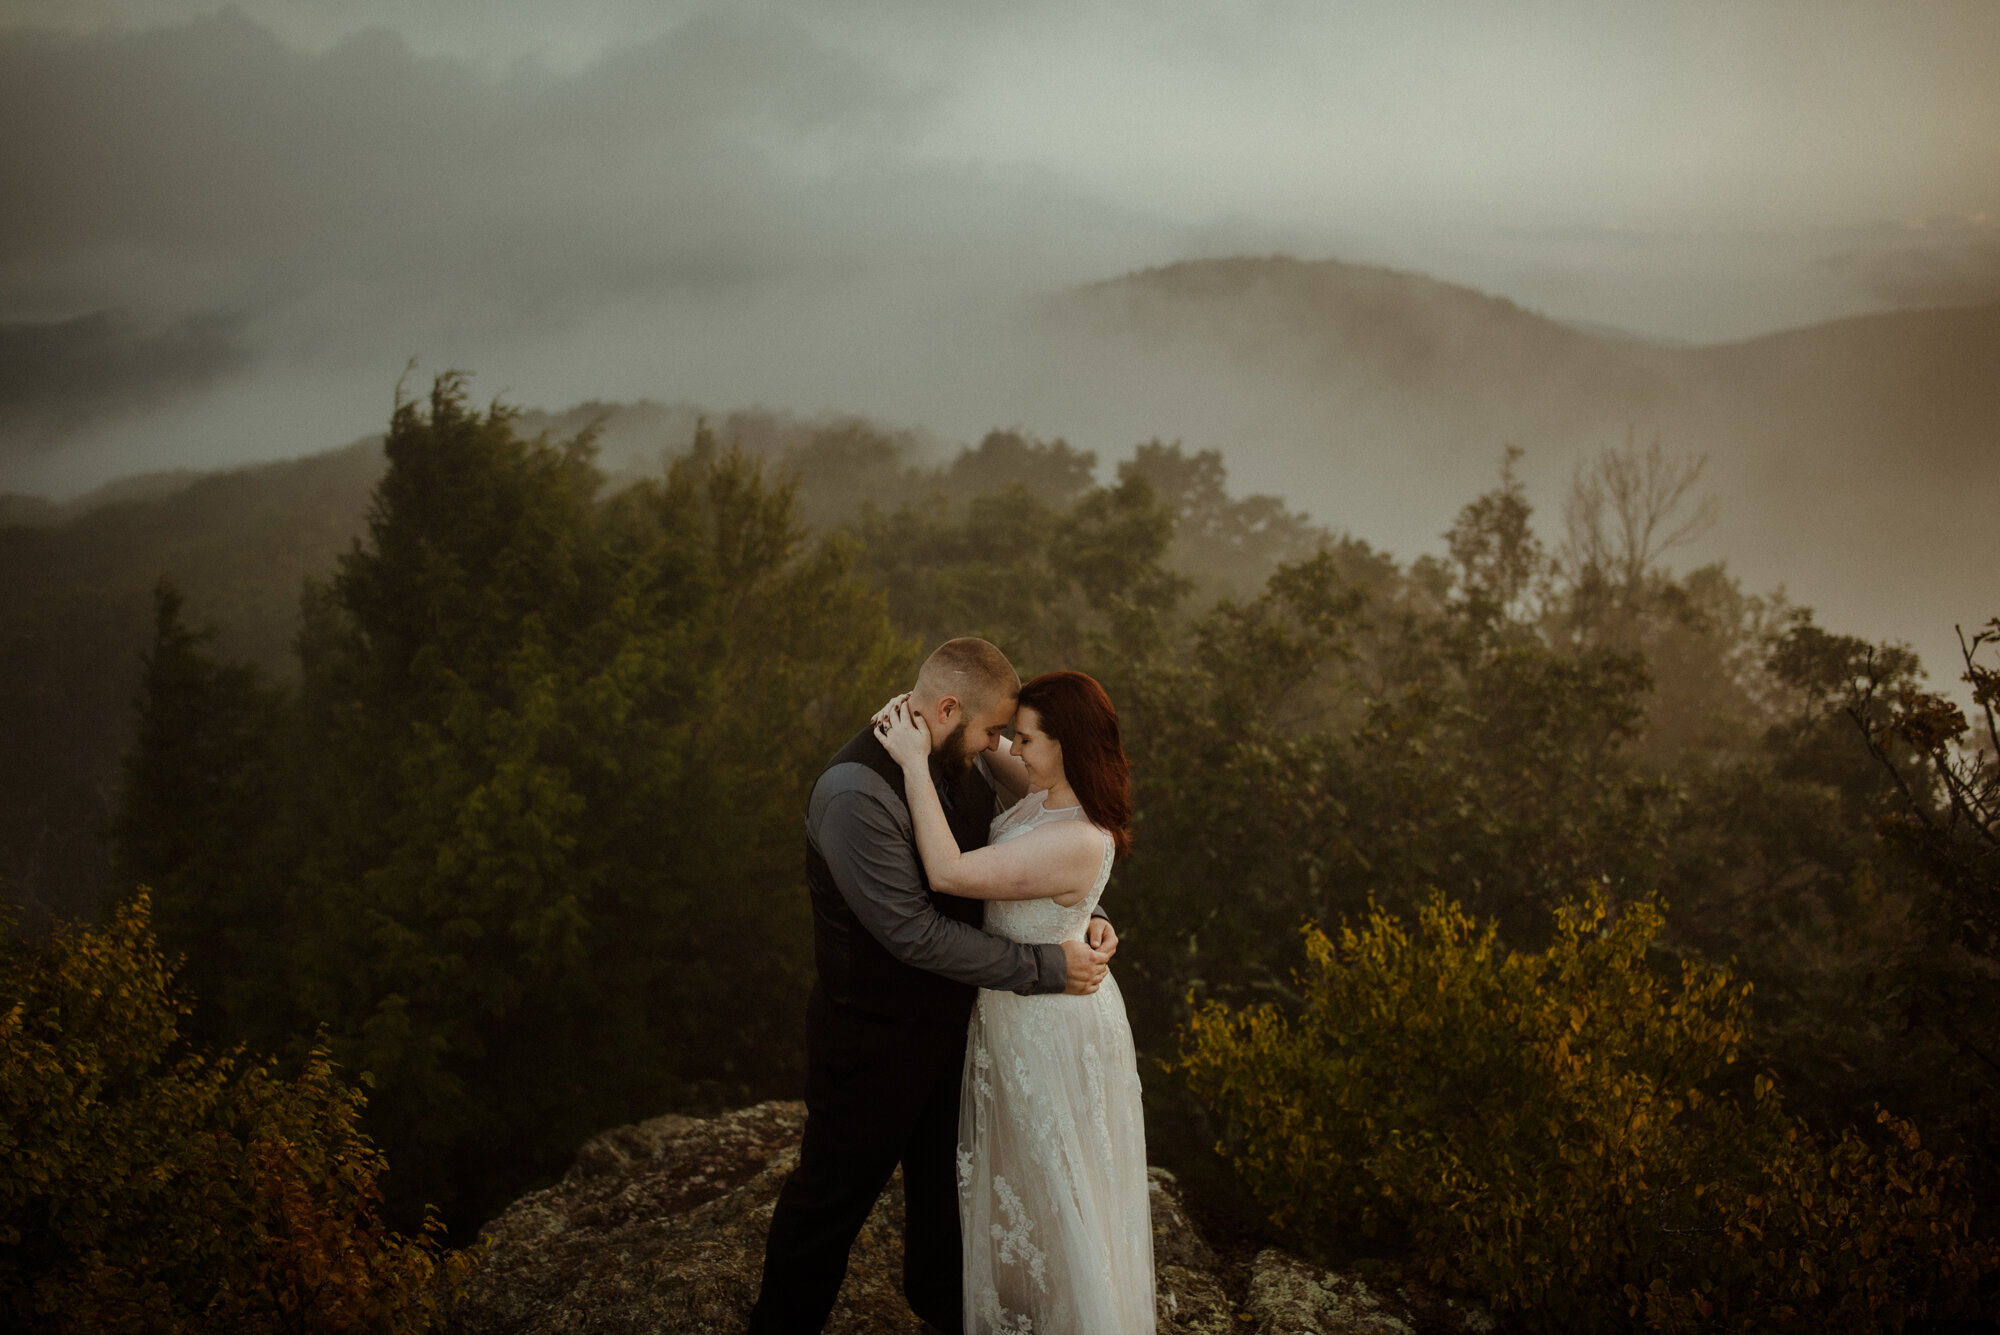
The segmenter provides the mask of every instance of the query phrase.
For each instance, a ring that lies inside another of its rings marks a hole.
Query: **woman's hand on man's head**
[[[932,737],[927,723],[904,697],[890,704],[886,717],[877,722],[875,735],[891,756],[906,768],[926,762],[932,747]]]
[[[898,703],[907,702],[911,697],[911,692],[905,692],[893,697],[874,713],[870,721],[871,725],[879,730],[886,721],[890,718],[891,712]]]

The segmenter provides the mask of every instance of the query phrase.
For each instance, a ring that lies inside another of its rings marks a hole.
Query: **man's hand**
[[[1118,943],[1118,935],[1108,919],[1094,916],[1090,919],[1086,929],[1086,942],[1092,947],[1102,953],[1107,960],[1116,954]]]
[[[1066,966],[1066,985],[1064,990],[1066,995],[1089,995],[1096,991],[1107,974],[1108,955],[1080,941],[1064,941],[1062,945]]]

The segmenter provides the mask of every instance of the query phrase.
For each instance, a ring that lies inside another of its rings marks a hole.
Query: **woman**
[[[965,1335],[1031,1332],[1149,1335],[1155,1330],[1152,1253],[1142,1113],[1134,1047],[1117,983],[1110,977],[1088,997],[980,992],[971,1025],[961,1096],[958,1172],[965,1256]],[[927,772],[932,735],[904,697],[890,704],[877,735],[905,771],[917,847],[934,891],[989,901],[985,930],[1030,943],[1081,939],[1116,858],[1129,846],[1130,782],[1115,712],[1100,684],[1080,672],[1056,672],[1028,682],[1021,690],[1013,740],[985,758],[1008,809],[994,819],[989,846],[965,854],[957,847]]]

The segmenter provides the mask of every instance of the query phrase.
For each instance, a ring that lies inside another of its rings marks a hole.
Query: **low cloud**
[[[449,60],[419,57],[391,33],[370,30],[317,55],[293,51],[233,10],[177,28],[90,37],[24,32],[0,34],[0,165],[12,185],[0,205],[0,249],[8,288],[41,287],[44,301],[91,292],[96,256],[125,278],[139,257],[272,293],[325,281],[466,280],[534,305],[578,287],[737,278],[805,258],[836,259],[790,205],[811,174],[836,172],[892,133],[910,101],[869,69],[820,46],[786,21],[701,16],[652,41],[615,52],[580,75],[559,77],[524,69],[494,77]],[[186,299],[167,279],[155,287],[157,297]]]
[[[98,396],[105,412],[239,364],[234,334],[248,334],[266,359],[367,358],[371,344],[431,353],[512,330],[540,333],[613,305],[835,274],[866,261],[896,224],[853,196],[920,106],[921,98],[782,19],[705,15],[566,77],[524,68],[498,75],[414,53],[397,37],[374,30],[313,55],[289,49],[247,18],[231,12],[175,28],[120,34],[0,33],[0,283],[0,318],[17,361],[0,389],[6,449],[36,451],[94,415],[63,403]]]
[[[1868,244],[1829,257],[1825,265],[1833,273],[1858,287],[1872,301],[1897,308],[1969,304],[2000,300],[2000,218],[1975,218],[1941,221],[1885,231]]]
[[[986,320],[1000,293],[1071,281],[1154,256],[1163,230],[1030,169],[968,169],[917,152],[941,93],[858,54],[778,11],[704,12],[564,73],[530,63],[494,69],[414,51],[401,37],[377,28],[310,52],[232,10],[171,28],[75,33],[0,28],[0,318],[43,357],[69,357],[64,375],[0,388],[0,466],[39,462],[29,480],[58,487],[136,443],[146,452],[202,439],[198,460],[134,459],[126,467],[222,462],[233,430],[244,452],[270,453],[268,411],[280,382],[301,393],[286,430],[325,432],[284,452],[303,452],[372,424],[374,401],[407,357],[473,367],[501,385],[551,403],[599,394],[897,412],[931,408],[940,370],[910,362],[957,342],[967,359],[995,352],[962,326]],[[196,384],[241,369],[244,402],[214,415],[229,426],[101,434],[65,445],[69,464],[44,457],[68,436]],[[949,310],[958,338],[940,339],[936,317]],[[369,420],[350,420],[365,387]]]
[[[0,485],[65,491],[135,470],[300,454],[375,428],[405,360],[479,370],[482,386],[549,407],[594,397],[866,413],[968,439],[1013,422],[1115,454],[1146,404],[1105,399],[1034,342],[1018,318],[1037,296],[1179,258],[1274,249],[1424,271],[1575,320],[1693,339],[1745,336],[1892,302],[1977,299],[1993,268],[1993,244],[1883,247],[1839,232],[1903,199],[1911,209],[1977,209],[1999,179],[1986,148],[2000,111],[1989,74],[2000,22],[1872,9],[1847,26],[1816,24],[1803,1],[1726,29],[1676,10],[1617,16],[1590,5],[1439,23],[1386,0],[1336,7],[1181,0],[1096,7],[783,0],[716,8],[697,0],[583,0],[560,12],[529,0],[244,0],[246,11],[188,16],[214,0],[0,0],[0,319],[14,345],[66,368],[0,386]],[[1863,89],[1830,110],[1795,94],[1805,56],[1816,86]]]
[[[53,442],[105,418],[156,406],[213,383],[219,376],[246,365],[250,355],[238,340],[240,320],[228,315],[186,319],[163,328],[147,328],[107,311],[67,320],[0,324],[0,436],[32,447]]]

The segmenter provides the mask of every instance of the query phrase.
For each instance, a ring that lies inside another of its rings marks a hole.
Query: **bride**
[[[960,1108],[958,1175],[964,1256],[965,1335],[1142,1335],[1155,1331],[1152,1252],[1143,1123],[1134,1048],[1118,984],[1109,976],[1094,994],[1083,997],[981,991],[971,1021]],[[994,819],[989,846],[962,854],[925,770],[933,740],[927,724],[901,696],[883,714],[877,735],[905,772],[917,847],[934,891],[989,901],[985,929],[1027,943],[1080,939],[1130,834],[1130,782],[1115,711],[1099,683],[1080,672],[1055,672],[1031,680],[1021,690],[1013,740],[983,757],[1008,807]]]

